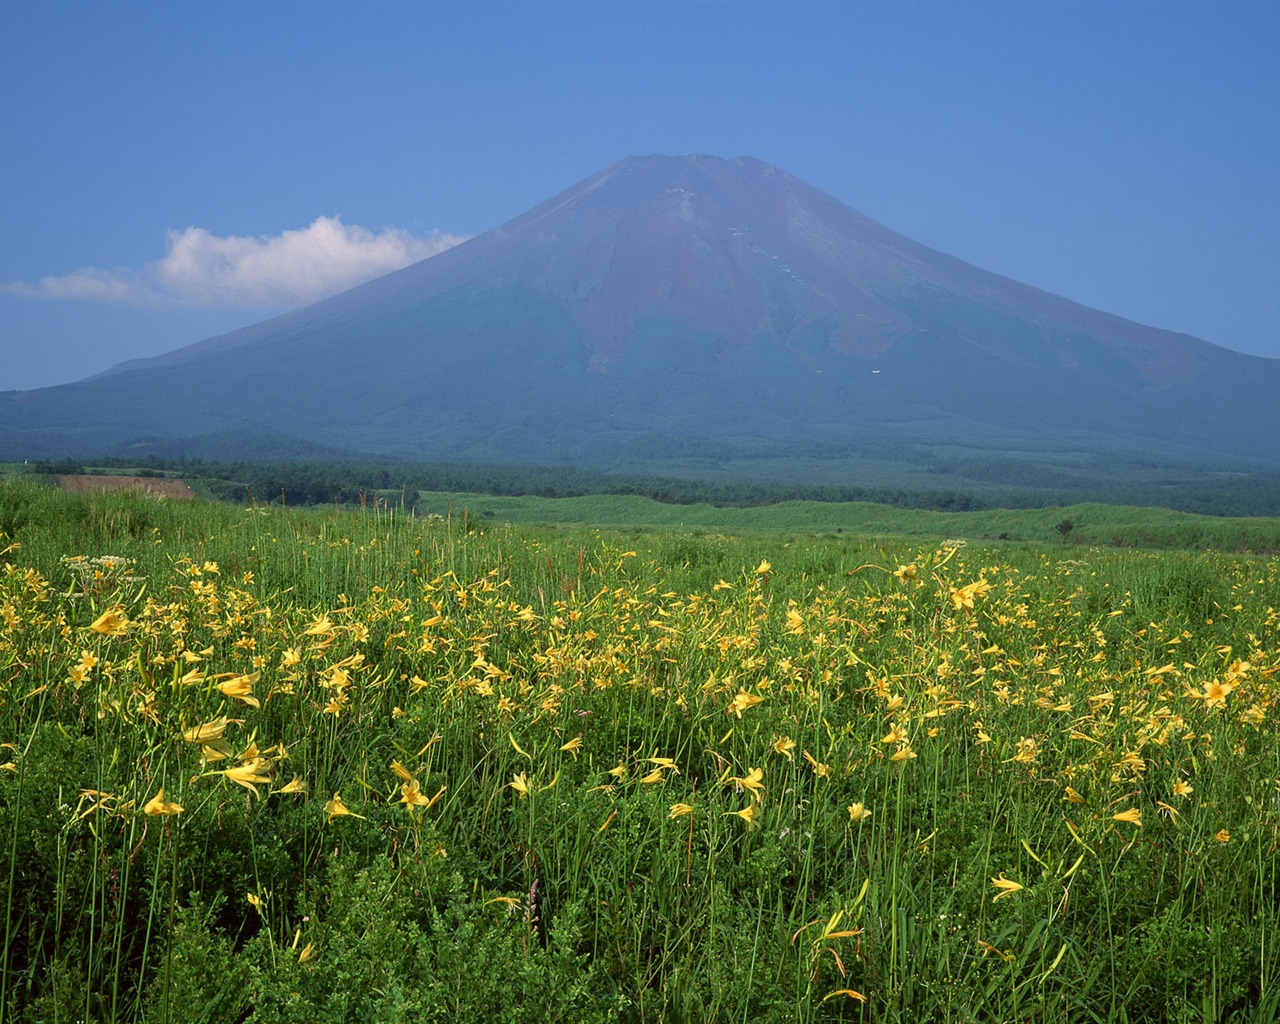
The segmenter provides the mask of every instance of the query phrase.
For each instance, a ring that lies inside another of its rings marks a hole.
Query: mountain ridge
[[[912,241],[782,170],[752,157],[628,157],[453,249],[297,311],[153,358],[131,361],[69,386],[0,395],[0,449],[83,445],[87,435],[110,450],[126,450],[150,437],[187,438],[198,451],[201,437],[259,428],[308,443],[394,456],[605,462],[640,438],[708,438],[742,446],[814,442],[906,441],[924,445],[1121,448],[1206,458],[1225,456],[1274,467],[1280,419],[1267,395],[1280,393],[1280,362],[1233,352],[1190,336],[1141,325],[995,274]]]

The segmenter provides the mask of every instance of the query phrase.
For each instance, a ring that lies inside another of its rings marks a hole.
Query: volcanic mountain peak
[[[928,444],[1025,447],[1089,438],[1114,447],[1162,445],[1275,457],[1280,362],[1239,355],[1198,340],[1132,323],[990,273],[909,240],[783,171],[750,157],[646,156],[626,158],[487,233],[419,263],[299,311],[83,382],[0,399],[0,445],[22,452],[36,441],[62,454],[66,444],[145,445],[156,439],[259,431],[348,450],[432,457],[600,460],[633,444],[660,448],[677,437],[772,447],[864,444],[890,438]]]

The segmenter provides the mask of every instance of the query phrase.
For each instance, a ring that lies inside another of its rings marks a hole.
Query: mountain
[[[11,458],[154,452],[220,456],[349,452],[412,458],[640,466],[735,467],[775,475],[816,459],[837,475],[850,460],[985,458],[997,476],[1009,458],[1035,468],[1077,452],[1098,459],[1189,461],[1235,469],[1280,468],[1280,362],[1237,353],[1188,336],[1139,325],[990,273],[905,238],[777,168],[751,158],[653,157],[625,158],[511,221],[443,253],[296,312],[69,385],[0,395],[0,455]]]

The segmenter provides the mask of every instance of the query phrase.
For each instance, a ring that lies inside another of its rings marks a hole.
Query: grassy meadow
[[[0,1014],[5,1021],[971,1021],[1274,1021],[1280,1014],[1280,744],[1280,560],[1273,556],[1050,543],[963,543],[961,530],[886,540],[860,534],[556,528],[380,509],[312,510],[172,503],[125,494],[67,495],[21,483],[0,483],[0,829],[4,879]]]

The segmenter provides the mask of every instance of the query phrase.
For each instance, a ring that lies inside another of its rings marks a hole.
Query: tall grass
[[[380,509],[315,513],[63,496],[16,487],[0,494],[0,778],[0,832],[6,840],[1,1012],[6,1020],[876,1020],[1273,1020],[1276,1009],[1280,752],[1276,739],[1280,588],[1275,558],[1087,549],[546,530]]]

